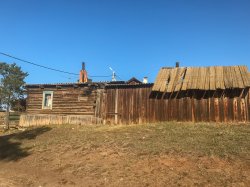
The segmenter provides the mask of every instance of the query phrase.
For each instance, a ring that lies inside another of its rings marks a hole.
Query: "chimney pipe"
[[[79,79],[79,83],[84,83],[88,82],[88,77],[87,72],[85,68],[85,64],[86,63],[82,62],[82,69],[80,71]]]
[[[143,79],[143,83],[146,84],[148,83],[148,77],[144,77]]]
[[[82,62],[82,70],[85,70],[85,64],[86,63]]]
[[[179,62],[176,62],[176,66],[178,69],[179,65]]]

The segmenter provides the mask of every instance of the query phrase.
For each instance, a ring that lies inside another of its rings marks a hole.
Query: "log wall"
[[[59,89],[55,88],[46,88],[42,89],[40,88],[28,88],[27,93],[28,93],[27,100],[27,113],[32,114],[50,114],[71,115],[94,115],[95,111],[97,91],[96,89],[91,89],[90,91],[88,87],[76,87],[78,88],[70,87],[64,87]],[[42,109],[43,95],[43,91],[53,91],[53,100],[52,109]]]
[[[250,93],[249,88],[245,89],[232,89],[228,90],[206,91],[194,90],[164,94],[160,94],[156,92],[152,92],[152,87],[136,88],[121,88],[107,88],[103,96],[102,119],[103,117],[105,123],[116,124],[132,124],[147,123],[165,121],[172,121],[213,122],[250,122]]]

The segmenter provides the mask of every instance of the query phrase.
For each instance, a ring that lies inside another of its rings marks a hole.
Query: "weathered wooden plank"
[[[241,121],[243,122],[246,122],[247,118],[246,106],[245,99],[246,98],[241,98],[240,101],[240,107],[241,115],[240,113],[241,117]]]
[[[180,88],[184,91],[188,89],[188,85],[190,78],[191,74],[190,67],[186,68],[185,76],[183,81],[182,88]]]
[[[229,72],[229,69],[226,65],[224,68],[223,66],[223,71],[224,85],[226,89],[227,89],[231,88],[231,79],[229,75],[228,76]]]
[[[152,90],[155,91],[159,91],[159,87],[158,84],[161,73],[161,68],[160,71],[159,71],[155,80],[154,83]]]
[[[205,89],[206,79],[206,68],[205,67],[201,67],[200,70],[200,76],[199,74],[200,80],[198,81],[199,83],[199,88],[200,90],[204,90]]]
[[[187,97],[183,97],[183,102],[181,107],[183,108],[183,121],[188,121],[187,110],[188,110]]]
[[[194,115],[195,119],[195,122],[197,122],[201,121],[201,109],[200,100],[195,98],[194,99],[194,105],[195,117]]]
[[[241,71],[239,68],[239,66],[235,66],[234,68],[235,74],[235,81],[237,85],[237,88],[244,88],[244,82],[242,78]]]
[[[167,92],[173,92],[174,90],[174,85],[175,87],[174,83],[175,85],[175,80],[178,68],[175,68],[171,70],[170,75],[170,80],[167,88]]]
[[[234,121],[238,121],[238,105],[237,98],[233,98],[233,119]]]
[[[248,116],[247,114],[248,118],[247,121],[250,121],[250,90],[248,87],[247,90],[248,88],[248,93],[246,97],[247,107],[246,106],[247,110]]]
[[[163,68],[161,69],[160,70],[156,78],[154,85],[152,89],[154,91],[160,91],[162,78],[164,75],[164,69]]]
[[[202,86],[201,86],[200,82],[201,84],[200,80],[201,82],[201,76],[202,78],[201,73],[201,68],[199,67],[195,68],[197,69],[196,84],[196,89],[199,90],[200,90]]]
[[[210,83],[210,69],[209,68],[205,68],[206,72],[205,77],[205,81],[204,88],[205,90],[209,90],[210,86],[209,87]]]
[[[235,72],[234,67],[229,67],[230,71],[230,77],[232,80],[232,88],[237,88],[238,86],[235,76],[236,76]]]
[[[187,84],[187,90],[188,90],[192,89],[192,85],[193,75],[193,68],[188,68],[190,76]]]
[[[184,76],[186,69],[184,68],[179,68],[179,71],[177,76],[176,85],[174,91],[176,92],[180,91],[183,83]]]
[[[215,68],[215,88],[218,89],[225,89],[224,83],[224,79],[223,68],[222,66],[218,66],[216,67]]]
[[[165,92],[167,88],[167,82],[169,78],[171,70],[172,69],[164,69],[163,71],[163,75],[161,79],[160,93],[161,92]]]
[[[192,116],[192,120],[194,123],[196,118],[195,109],[195,99],[193,96],[191,99],[191,106]],[[192,91],[193,93],[192,95],[194,96],[194,91]]]
[[[224,122],[228,122],[229,121],[228,116],[228,98],[226,97],[221,98],[223,99],[223,108],[224,118]]]
[[[195,82],[196,82],[195,87],[195,89],[200,90],[202,86],[201,86],[200,82],[201,84],[201,77],[202,79],[201,72],[201,68],[199,67],[195,68],[197,69],[197,74]]]
[[[192,99],[193,98],[189,97],[187,99],[187,121],[192,121],[193,117],[192,112]],[[190,90],[189,92],[191,92]]]
[[[210,97],[212,98],[209,98],[210,102],[210,121],[215,122],[216,121],[215,118],[215,101],[214,97]]]
[[[210,90],[215,90],[216,89],[215,84],[215,67],[211,66],[210,68],[209,66],[209,73],[210,71],[209,80],[209,86]]]
[[[249,77],[250,73],[249,75],[248,70],[246,66],[238,66],[239,70],[240,70],[241,76],[243,83],[244,87],[250,87],[250,75]]]
[[[206,110],[205,99],[201,98],[200,103],[200,111],[201,115],[200,113],[201,118],[201,121],[206,121]]]
[[[216,89],[215,94],[216,96],[214,98],[214,112],[215,122],[220,122],[221,120],[220,104],[220,98],[218,96],[219,93],[216,92],[218,92]]]
[[[192,88],[190,89],[198,89],[199,85],[199,81],[198,83],[199,77],[199,68],[193,68],[192,83]]]
[[[192,90],[193,88],[194,90],[194,79],[195,81],[194,77],[196,76],[196,69],[195,68],[191,68],[190,70],[191,72],[190,81],[189,79],[188,89]]]

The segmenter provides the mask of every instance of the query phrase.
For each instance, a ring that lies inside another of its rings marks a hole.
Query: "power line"
[[[123,80],[121,77],[116,74],[117,77],[121,80]]]
[[[0,54],[8,57],[14,59],[30,64],[38,67],[54,71],[67,74],[79,76],[79,74],[74,73],[61,70],[45,66],[35,63],[19,58],[2,52],[0,52]],[[111,75],[89,75],[89,77],[109,77],[113,75]]]
[[[41,65],[35,63],[25,60],[15,57],[11,55],[0,52],[0,54],[1,54],[8,57],[21,61],[32,65],[37,66],[42,68],[47,69],[54,71],[61,72],[59,73],[64,73],[74,75],[78,75],[78,74],[65,71],[56,69]]]
[[[88,73],[88,77],[111,77],[113,75],[89,75]],[[74,77],[79,77],[79,74],[78,76],[74,75]]]
[[[105,75],[101,76],[103,75],[97,76],[87,75],[90,77],[111,77],[113,75]]]

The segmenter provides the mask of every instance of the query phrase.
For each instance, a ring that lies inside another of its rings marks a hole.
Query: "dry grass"
[[[60,186],[164,186],[246,186],[250,185],[250,125],[200,124],[176,123],[171,123],[165,123],[142,125],[118,126],[76,126],[68,125],[48,127],[32,128],[22,132],[18,132],[14,131],[0,136],[0,183],[12,186]]]

